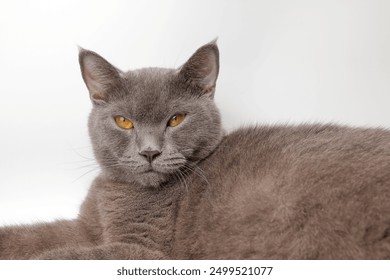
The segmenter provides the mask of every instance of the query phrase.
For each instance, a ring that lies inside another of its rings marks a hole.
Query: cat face
[[[94,52],[81,49],[79,57],[82,75],[89,91],[93,106],[89,121],[89,131],[95,155],[102,168],[103,172],[113,180],[134,183],[144,186],[157,187],[171,180],[179,180],[182,176],[191,172],[194,164],[208,156],[216,147],[221,140],[222,134],[219,113],[214,103],[213,99],[219,67],[218,48],[214,42],[201,47],[180,69],[148,68],[125,72],[120,71]]]

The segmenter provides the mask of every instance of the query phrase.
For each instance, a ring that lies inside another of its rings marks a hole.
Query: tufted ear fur
[[[116,95],[122,84],[121,71],[117,69],[102,57],[96,53],[91,51],[80,48],[79,53],[79,60],[82,76],[85,83],[89,91],[91,99],[94,105],[101,105],[107,103],[112,98]]]
[[[218,76],[219,70],[219,52],[218,47],[215,40],[199,48],[190,58],[179,70],[179,74],[184,77],[185,81],[200,88],[202,93],[213,97],[215,91],[216,81]]]

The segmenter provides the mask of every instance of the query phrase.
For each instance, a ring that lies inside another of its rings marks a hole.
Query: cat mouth
[[[156,170],[151,165],[149,168],[142,172],[142,174],[151,174],[162,173]]]
[[[155,174],[155,175],[160,174],[160,175],[164,174],[167,175],[175,172],[185,164],[180,163],[180,164],[171,165],[165,164],[167,165],[157,164],[152,164],[143,167],[143,170],[139,170],[138,174],[146,175],[150,175]]]

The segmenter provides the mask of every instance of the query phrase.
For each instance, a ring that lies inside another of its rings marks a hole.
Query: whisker
[[[94,158],[90,158],[82,155],[76,151],[76,150],[72,148],[72,151],[82,158],[88,160],[94,160]]]
[[[90,159],[86,160],[73,161],[69,162],[64,162],[61,164],[76,164],[80,163],[93,162],[97,160],[94,159]]]
[[[182,160],[186,159],[182,156],[176,156],[178,157],[173,157],[166,160],[174,161],[172,160]]]
[[[71,182],[72,183],[73,183],[80,179],[86,175],[92,172],[97,171],[98,171],[99,168],[94,168],[84,173],[80,176],[76,178],[76,179]]]
[[[180,170],[177,170],[177,173],[183,180],[185,190],[188,192],[188,187],[186,182],[185,177]]]
[[[169,167],[181,166],[183,163],[183,161],[179,161],[181,162],[173,162],[175,163],[170,162],[161,164],[161,165]]]
[[[184,168],[190,171],[199,177],[209,185],[209,182],[206,177],[203,170],[199,167],[195,165],[191,165],[188,163],[187,162],[184,166]]]
[[[181,179],[177,174],[177,172],[176,170],[174,173],[171,174],[174,175],[175,178],[179,181],[182,188],[183,190],[184,188],[183,183]]]
[[[74,170],[93,167],[98,167],[100,166],[96,163],[93,163],[85,165],[74,167],[75,168],[70,168],[70,170]]]
[[[138,163],[138,162],[133,160],[131,161],[120,160],[120,162],[125,163]]]

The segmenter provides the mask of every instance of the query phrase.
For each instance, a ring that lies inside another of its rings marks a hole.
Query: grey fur
[[[103,171],[92,185],[76,220],[21,227],[0,228],[0,259],[294,259],[390,259],[390,131],[382,129],[364,129],[330,125],[260,126],[239,129],[223,136],[219,113],[213,101],[219,66],[219,55],[216,43],[212,42],[200,48],[180,69],[147,68],[123,73],[94,52],[80,49],[80,62],[83,78],[90,92],[93,107],[89,120],[89,130],[96,157]],[[118,114],[134,121],[134,129],[125,130],[118,127],[113,119]],[[168,120],[176,113],[186,113],[184,121],[176,127],[167,127]],[[152,161],[141,154],[155,150],[157,156]]]

